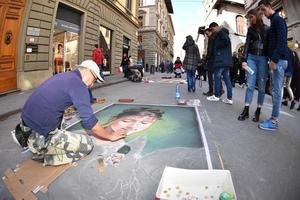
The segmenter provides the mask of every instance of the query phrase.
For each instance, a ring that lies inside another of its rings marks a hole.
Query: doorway
[[[9,0],[4,1],[0,1],[0,40],[1,38],[0,45],[0,94],[9,92],[17,89],[17,78],[16,61],[18,42],[18,35],[20,31],[20,24],[25,3],[25,0],[18,1]]]
[[[53,39],[53,51],[54,59],[53,57],[54,69],[54,73],[59,73],[68,71],[72,70],[73,67],[78,64],[78,50],[79,34],[72,32],[65,31],[63,30],[55,29],[55,31]]]
[[[75,9],[66,5],[59,3],[55,23],[55,27],[53,37],[53,42],[52,46],[53,52],[53,70],[54,74],[60,73],[72,70],[72,68],[78,64],[78,51],[79,47],[80,27],[82,13]]]
[[[102,51],[104,57],[103,64],[103,74],[110,74],[111,72],[111,58],[112,40],[112,36],[113,32],[112,30],[102,26],[100,26],[100,27],[99,46]]]

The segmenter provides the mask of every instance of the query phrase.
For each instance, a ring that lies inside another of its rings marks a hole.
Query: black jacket
[[[286,60],[288,59],[287,52],[287,26],[285,20],[276,13],[275,13],[270,17],[271,23],[270,29],[269,31],[268,50],[268,56],[273,62],[277,63],[279,59]]]
[[[227,67],[231,67],[232,65],[232,58],[231,41],[229,37],[229,33],[228,29],[224,28],[222,28],[215,34],[214,38],[213,47],[212,55],[213,53],[213,64],[214,68]]]
[[[204,68],[207,70],[212,71],[214,70],[213,65],[213,47],[214,37],[214,33],[213,36],[212,34],[210,38],[209,36],[207,48],[206,61]]]
[[[242,61],[245,63],[248,57],[248,54],[263,56],[267,57],[268,53],[268,35],[269,27],[265,25],[264,26],[259,32],[255,29],[256,28],[250,27],[248,29],[246,39],[245,47],[244,49]]]

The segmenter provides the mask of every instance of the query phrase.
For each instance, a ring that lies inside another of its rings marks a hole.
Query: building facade
[[[243,48],[245,42],[247,30],[247,23],[245,17],[244,0],[204,0],[203,3],[205,11],[205,26],[208,27],[211,22],[215,22],[229,30],[229,35],[231,40],[232,50],[234,52],[242,52]],[[207,38],[206,38],[203,52],[206,54],[207,42]]]
[[[171,15],[173,11],[171,0],[141,0],[139,6],[138,17],[140,28],[138,29],[139,57],[143,59],[145,64],[157,66],[162,62],[167,60],[172,61],[173,59],[173,50],[175,30],[174,29]]]
[[[288,27],[288,46],[294,49],[298,52],[298,56],[299,54],[300,32],[300,12],[299,14],[300,6],[300,1],[298,0],[291,0],[287,1],[279,0],[272,0],[271,2],[274,9],[277,12],[285,19]],[[245,7],[246,11],[248,11],[253,8],[256,8],[259,2],[259,0],[245,0]],[[265,19],[266,23],[269,23],[268,20]]]
[[[105,59],[105,73],[110,74],[115,73],[115,68],[120,65],[123,53],[129,53],[136,61],[138,44],[137,39],[138,19],[137,21],[138,5],[138,0],[27,0],[0,0],[0,37],[2,38],[0,46],[0,94],[12,91],[18,89],[25,90],[36,87],[42,82],[51,76],[57,66],[63,67],[64,71],[70,69],[85,59],[90,59],[95,44],[99,44],[104,53]]]

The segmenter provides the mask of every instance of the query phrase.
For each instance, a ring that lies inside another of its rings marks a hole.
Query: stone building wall
[[[130,54],[135,61],[137,58],[137,4],[137,0],[132,0],[132,13],[122,6],[122,2],[117,4],[109,1],[97,0],[63,0],[59,1],[49,0],[30,0],[26,2],[24,18],[22,26],[22,32],[20,35],[20,44],[18,54],[18,85],[20,89],[24,90],[36,87],[43,81],[51,76],[53,72],[53,46],[52,48],[53,39],[54,25],[56,17],[58,5],[61,3],[67,6],[75,9],[82,13],[81,18],[81,26],[79,35],[78,56],[79,64],[82,60],[91,58],[91,54],[95,44],[99,43],[100,25],[112,30],[111,69],[111,73],[114,73],[114,67],[119,66],[121,62],[123,42],[123,36],[129,38],[131,42]],[[37,45],[38,49],[36,53],[26,51],[28,45]]]

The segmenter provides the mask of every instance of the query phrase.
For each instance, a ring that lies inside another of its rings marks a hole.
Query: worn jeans
[[[251,104],[253,96],[254,91],[256,86],[256,82],[258,85],[258,95],[257,104],[261,106],[262,106],[264,102],[265,92],[265,87],[268,76],[268,73],[267,58],[263,56],[260,56],[249,54],[247,61],[248,66],[255,72],[251,75],[248,71],[247,74],[247,85],[248,85],[245,96],[245,103],[247,104]]]
[[[223,76],[226,85],[227,91],[227,97],[228,99],[232,99],[232,86],[231,81],[229,75],[229,67],[216,67],[214,73],[214,93],[216,97],[220,97],[221,95],[221,76]]]
[[[272,114],[272,118],[277,119],[279,116],[281,104],[282,94],[282,90],[284,78],[284,73],[287,67],[288,63],[288,61],[286,60],[279,60],[277,64],[276,63],[276,68],[272,73],[273,97],[273,105]]]
[[[187,76],[188,90],[189,92],[194,91],[195,91],[196,83],[195,74],[196,70],[186,70]]]

